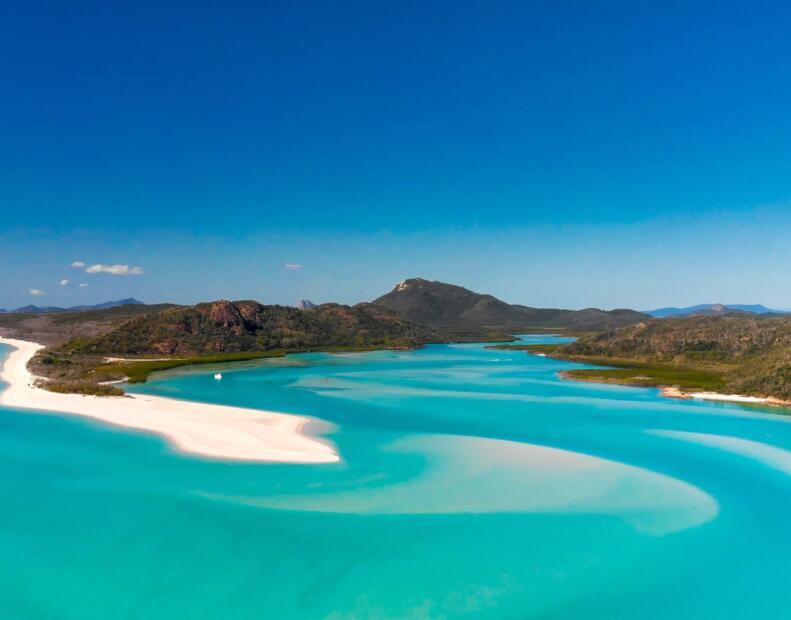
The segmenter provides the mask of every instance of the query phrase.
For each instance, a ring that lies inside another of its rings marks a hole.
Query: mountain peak
[[[432,282],[428,280],[421,278],[410,278],[401,281],[394,286],[392,290],[398,292],[403,292],[408,290],[416,286],[435,284],[439,284],[441,285],[444,283],[436,282]]]
[[[513,332],[534,327],[607,329],[637,322],[648,317],[633,311],[610,312],[598,310],[575,311],[555,309],[545,309],[509,304],[489,294],[477,293],[461,286],[418,278],[411,278],[399,282],[387,293],[373,302],[399,312],[411,321],[437,328],[472,330],[489,329],[505,330]]]

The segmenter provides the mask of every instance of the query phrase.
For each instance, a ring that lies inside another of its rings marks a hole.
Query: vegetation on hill
[[[253,301],[230,302],[225,300],[192,306],[169,306],[138,315],[127,311],[121,320],[119,307],[101,313],[80,312],[80,318],[90,317],[90,329],[66,313],[42,315],[22,320],[14,327],[36,329],[42,323],[26,324],[25,321],[46,320],[45,330],[56,329],[59,321],[69,333],[79,336],[65,342],[57,340],[31,362],[34,372],[46,378],[42,386],[53,390],[106,395],[121,394],[122,390],[106,383],[125,379],[131,382],[145,381],[151,372],[189,365],[228,362],[279,356],[298,351],[353,351],[383,348],[416,348],[438,337],[433,331],[410,322],[394,311],[368,303],[350,307],[336,304],[326,304],[305,310],[280,306],[266,306]],[[92,331],[100,331],[93,337],[88,337]],[[30,338],[39,340],[40,332]]]
[[[573,378],[601,380],[640,385],[674,385],[690,389],[698,388],[791,400],[791,316],[763,316],[737,313],[720,316],[696,316],[681,318],[653,319],[615,331],[587,336],[561,348],[554,354],[565,359],[619,367],[614,370],[575,370],[568,373]]]
[[[151,372],[186,365],[233,361],[305,351],[367,350],[381,348],[416,348],[433,341],[507,341],[516,330],[537,330],[572,329],[576,332],[617,327],[646,317],[629,310],[607,312],[595,309],[576,311],[532,308],[508,304],[491,296],[478,294],[458,286],[420,280],[408,280],[374,303],[352,305],[303,303],[301,308],[261,304],[254,301],[219,301],[189,306],[126,304],[117,307],[45,313],[17,313],[0,315],[0,333],[44,343],[49,347],[32,361],[33,371],[49,380],[44,384],[51,389],[84,393],[113,394],[121,390],[106,383],[119,380],[144,381]]]
[[[368,347],[411,348],[421,346],[433,338],[432,331],[408,321],[394,311],[372,304],[349,305],[325,304],[306,310],[291,307],[263,305],[254,301],[229,302],[224,300],[187,307],[179,307],[134,318],[108,333],[74,347],[74,353],[118,355],[183,355],[281,350],[304,351],[343,346]]]
[[[53,313],[19,312],[0,314],[0,335],[38,342],[52,346],[58,346],[76,339],[91,339],[106,333],[133,317],[177,307],[171,304],[146,305],[142,304],[129,304],[119,306],[89,310],[66,311]]]
[[[449,331],[481,329],[513,331],[536,329],[570,329],[578,331],[591,331],[612,329],[644,320],[649,316],[630,310],[605,311],[591,308],[578,311],[558,309],[545,309],[507,303],[490,295],[477,293],[459,286],[415,278],[399,283],[388,293],[373,302],[400,312],[409,320],[429,326]]]

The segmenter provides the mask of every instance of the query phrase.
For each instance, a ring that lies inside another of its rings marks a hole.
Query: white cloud
[[[144,272],[142,268],[138,266],[132,266],[125,264],[117,264],[109,265],[100,263],[88,265],[83,261],[74,261],[71,265],[73,268],[82,269],[88,274],[104,273],[112,275],[128,276],[129,275],[142,275]]]
[[[79,286],[80,288],[84,288],[88,287],[88,284],[86,283],[80,283]]]
[[[43,290],[35,288],[31,288],[30,290],[29,288],[29,294],[35,296],[42,296],[46,294]]]
[[[284,266],[285,268],[293,271],[297,271],[303,268],[301,264],[291,263],[285,263]]]
[[[69,284],[70,280],[66,279],[62,279],[59,283],[60,286],[66,286]]]
[[[89,266],[85,270],[85,272],[90,274],[103,273],[122,276],[135,275],[143,275],[143,269],[138,266],[131,266],[124,264],[107,265],[101,264],[94,264]]]

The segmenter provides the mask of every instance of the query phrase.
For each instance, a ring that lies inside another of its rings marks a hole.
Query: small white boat
[[[217,373],[215,374],[214,375],[214,379],[217,380],[221,380],[222,378],[222,373]]]

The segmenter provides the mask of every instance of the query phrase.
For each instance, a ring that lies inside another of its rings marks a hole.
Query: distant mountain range
[[[399,283],[388,293],[376,299],[373,303],[385,306],[400,313],[411,321],[431,327],[445,329],[475,329],[486,328],[504,330],[515,330],[536,328],[553,329],[573,329],[582,331],[614,329],[649,319],[648,315],[628,309],[606,311],[595,308],[575,310],[536,308],[507,303],[491,295],[477,293],[459,286],[414,277]]]
[[[789,312],[775,309],[771,309],[765,306],[758,304],[747,305],[743,304],[702,304],[686,307],[668,307],[647,311],[645,313],[657,318],[677,316],[689,316],[693,315],[714,316],[736,313],[761,314],[773,314],[778,315],[789,314]]]
[[[68,312],[75,312],[106,309],[128,305],[144,305],[144,303],[134,298],[128,298],[114,301],[109,301],[93,305],[80,305],[68,307],[57,307],[53,306],[43,307],[32,305],[23,306],[10,311],[0,309],[0,313],[5,313],[9,312],[16,313],[45,313]]]
[[[598,331],[615,329],[638,323],[650,317],[718,316],[737,313],[764,315],[788,315],[791,311],[770,308],[760,304],[700,304],[687,307],[666,307],[640,312],[628,309],[604,310],[593,308],[578,310],[533,307],[505,302],[491,295],[478,293],[460,286],[417,278],[403,281],[373,302],[399,312],[410,321],[434,328],[454,330],[474,330],[486,329],[507,331],[532,328],[553,329],[571,329],[581,331]],[[144,303],[133,297],[89,305],[81,305],[66,307],[26,305],[12,310],[0,309],[0,314],[43,314],[111,309],[122,306],[144,306]],[[303,298],[295,306],[302,310],[315,309],[317,304]]]
[[[741,393],[766,394],[791,399],[790,317],[761,305],[704,304],[687,308],[663,308],[652,312],[677,319],[667,320],[632,310],[538,308],[516,304],[451,284],[415,278],[401,282],[373,302],[354,305],[320,304],[301,299],[298,308],[247,301],[216,301],[189,306],[147,305],[130,298],[93,305],[62,308],[28,306],[0,315],[0,333],[49,344],[49,364],[41,363],[37,369],[68,391],[101,390],[93,372],[104,356],[237,354],[262,352],[364,350],[379,348],[415,348],[431,343],[506,339],[512,334],[545,330],[595,333],[558,352],[559,356],[605,357],[641,361],[639,381],[646,381],[645,363],[660,364],[655,384],[660,384],[669,364],[688,368],[684,385],[704,389],[710,384],[700,384],[700,376]]]
[[[14,313],[39,313],[62,312],[66,310],[64,308],[56,307],[41,307],[33,305],[27,305],[12,310],[7,312]]]

